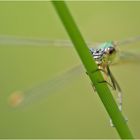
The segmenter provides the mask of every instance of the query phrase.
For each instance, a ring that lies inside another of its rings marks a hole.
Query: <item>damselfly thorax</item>
[[[107,42],[101,45],[100,48],[94,49],[96,48],[90,48],[90,51],[92,55],[95,60],[95,61],[99,68],[105,69],[106,66],[112,64],[114,61],[116,57],[117,53],[117,51],[115,47],[115,44],[111,41],[112,42]]]

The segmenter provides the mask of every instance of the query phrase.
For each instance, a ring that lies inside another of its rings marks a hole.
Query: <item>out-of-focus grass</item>
[[[7,99],[12,91],[25,89],[43,81],[45,81],[59,71],[63,71],[69,67],[80,62],[76,55],[74,50],[71,48],[67,49],[59,48],[39,48],[32,46],[29,48],[19,48],[15,46],[12,47],[0,46],[0,62],[1,66],[0,73],[0,108],[1,112],[0,127],[0,138],[118,138],[116,131],[110,127],[108,116],[103,108],[101,103],[96,94],[94,94],[87,78],[84,74],[62,90],[57,92],[48,98],[32,105],[23,110],[10,110],[7,104]],[[86,39],[95,41],[117,40],[140,34],[139,26],[140,22],[138,15],[140,11],[140,2],[68,2],[71,10],[80,28]],[[66,33],[53,8],[50,2],[0,2],[0,16],[1,20],[0,25],[0,34],[35,37],[43,37],[55,39],[58,38],[64,39],[68,38]],[[124,110],[129,120],[128,123],[137,139],[140,137],[139,132],[140,127],[139,122],[140,115],[139,108],[139,96],[138,91],[140,90],[138,74],[140,70],[140,66],[137,64],[129,64],[125,65],[115,66],[111,68],[116,78],[120,84],[124,93]],[[134,51],[140,52],[139,43],[128,46],[122,46],[122,50],[134,48]]]

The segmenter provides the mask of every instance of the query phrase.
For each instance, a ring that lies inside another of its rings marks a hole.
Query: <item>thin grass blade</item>
[[[109,89],[107,85],[104,81],[103,77],[100,71],[97,71],[98,68],[90,53],[86,43],[85,42],[69,10],[64,1],[52,1],[52,3],[66,30],[73,43],[76,50],[85,68],[92,83],[95,87],[98,94],[108,113],[118,133],[122,139],[133,139],[132,133],[131,132],[127,124],[126,123],[125,119],[119,109]]]

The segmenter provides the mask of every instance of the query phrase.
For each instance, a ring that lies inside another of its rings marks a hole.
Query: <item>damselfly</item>
[[[115,64],[119,62],[119,60],[124,61],[132,61],[139,60],[140,56],[126,51],[125,52],[119,51],[119,47],[118,46],[122,45],[127,45],[135,42],[140,41],[140,35],[136,37],[128,38],[128,39],[121,41],[108,41],[104,43],[97,43],[87,42],[88,45],[90,49],[89,50],[94,59],[98,66],[99,70],[101,70],[106,77],[106,82],[116,91],[118,98],[118,106],[120,110],[121,112],[122,110],[122,91],[118,83],[110,70],[110,65]],[[56,90],[62,86],[59,85],[62,85],[67,82],[65,81],[73,76],[71,75],[78,75],[81,71],[81,66],[77,66],[73,68],[58,76],[51,80],[36,87],[34,87],[30,89],[23,92],[17,92],[13,93],[10,97],[10,104],[15,107],[17,106],[21,106],[31,102],[36,99],[41,98],[52,93],[54,89]],[[23,46],[27,45],[44,46],[48,47],[46,46],[64,47],[62,46],[68,47],[73,46],[71,42],[67,40],[49,40],[45,39],[29,38],[23,38],[11,36],[0,36],[0,45],[12,45]]]

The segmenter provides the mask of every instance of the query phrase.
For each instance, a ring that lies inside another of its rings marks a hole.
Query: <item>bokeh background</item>
[[[80,76],[73,76],[73,80],[66,82],[57,89],[53,89],[51,96],[44,96],[38,100],[32,100],[25,107],[13,108],[9,106],[9,98],[12,93],[16,91],[25,91],[37,85],[50,79],[56,75],[76,65],[81,63],[78,56],[73,48],[57,47],[52,46],[48,47],[43,47],[31,45],[19,45],[4,45],[0,43],[0,124],[0,138],[82,138],[107,138],[119,138],[119,137],[115,129],[110,126],[109,122],[109,118],[104,107],[97,94],[93,90],[89,80],[83,68]],[[123,2],[119,1],[113,2],[93,2],[69,2],[67,3],[77,24],[85,39],[95,42],[103,42],[109,40],[121,40],[126,38],[140,35],[140,16],[140,2]],[[60,39],[69,39],[67,34],[51,3],[51,2],[40,1],[32,2],[17,2],[19,1],[9,2],[0,1],[0,35],[23,37],[29,38]],[[140,102],[140,85],[140,63],[127,63],[111,67],[112,72],[120,84],[124,93],[123,108],[124,112],[128,119],[128,124],[135,138],[140,138],[140,108],[139,110]],[[127,46],[120,46],[120,49],[125,50],[132,51],[140,54],[140,43],[135,43]],[[41,88],[39,92],[43,92]]]

